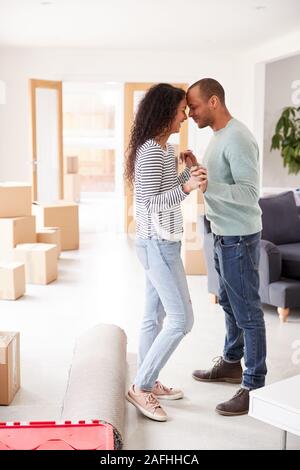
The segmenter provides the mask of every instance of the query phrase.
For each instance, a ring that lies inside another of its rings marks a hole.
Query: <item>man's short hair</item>
[[[225,93],[224,89],[220,83],[216,80],[211,78],[205,78],[196,82],[190,86],[188,90],[192,89],[190,88],[198,87],[201,94],[203,96],[208,100],[214,95],[218,97],[221,103],[221,104],[225,105]]]

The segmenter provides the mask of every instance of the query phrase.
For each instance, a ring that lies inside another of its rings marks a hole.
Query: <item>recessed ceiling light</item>
[[[261,11],[259,10],[263,10],[267,7],[264,5],[256,5],[255,8],[256,10]]]
[[[51,1],[41,1],[40,4],[44,6],[48,5],[52,5],[54,3]]]

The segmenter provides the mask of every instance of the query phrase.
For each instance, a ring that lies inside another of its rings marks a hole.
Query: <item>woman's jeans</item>
[[[134,383],[141,389],[151,391],[160,372],[184,336],[191,330],[193,323],[193,311],[187,284],[186,276],[180,254],[181,242],[174,242],[158,239],[139,239],[136,242],[137,255],[145,270],[146,276],[146,292],[145,313],[142,321],[139,345],[138,370]]]
[[[266,338],[264,318],[259,293],[260,232],[252,235],[242,236],[220,236],[214,235],[214,260],[220,283],[219,302],[225,312],[226,332],[224,351],[223,355],[224,359],[230,362],[237,362],[244,356],[245,367],[242,386],[248,389],[254,389],[264,386],[267,371],[266,364]]]

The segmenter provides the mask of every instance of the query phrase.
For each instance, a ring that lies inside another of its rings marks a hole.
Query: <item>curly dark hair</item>
[[[124,177],[130,186],[133,186],[134,180],[135,162],[137,149],[149,139],[159,137],[167,133],[175,117],[180,102],[185,98],[186,94],[184,90],[165,83],[161,83],[151,87],[140,102],[131,131],[129,144],[126,153]]]

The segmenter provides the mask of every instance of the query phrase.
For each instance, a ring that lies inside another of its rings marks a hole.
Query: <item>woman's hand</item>
[[[185,163],[186,167],[191,168],[198,165],[196,156],[195,156],[191,150],[186,150],[185,152],[181,152],[180,155],[180,161],[183,163]]]
[[[200,183],[201,183],[200,178],[195,176],[191,176],[187,182],[182,185],[182,188],[185,193],[188,194],[192,191],[198,189],[199,189]]]
[[[199,187],[199,188],[204,194],[206,190],[208,182],[207,177],[207,169],[204,167],[200,165],[197,167],[192,167],[191,170],[191,177],[198,178],[200,182]]]

